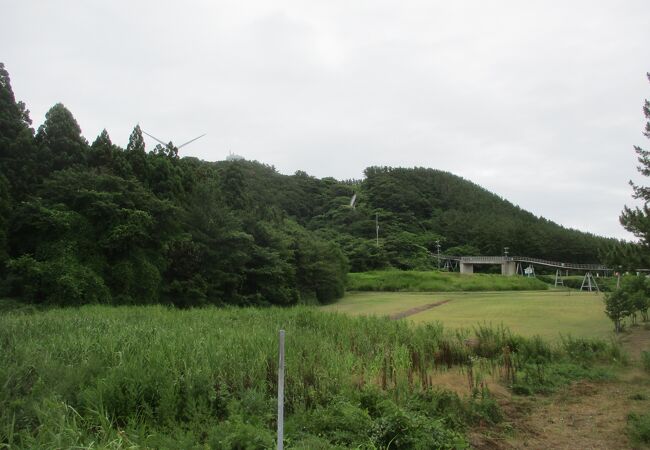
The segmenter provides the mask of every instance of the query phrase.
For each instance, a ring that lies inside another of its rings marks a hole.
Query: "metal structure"
[[[279,348],[278,371],[278,386],[277,409],[277,450],[283,450],[284,430],[284,389],[285,367],[285,330],[279,330]]]
[[[562,286],[564,286],[564,283],[562,277],[561,270],[559,269],[556,270],[555,281],[555,287]]]
[[[549,267],[566,270],[573,270],[597,272],[610,272],[612,269],[600,264],[591,264],[569,263],[547,260],[524,256],[461,256],[440,254],[438,257],[443,260],[454,260],[461,263],[472,264],[501,264],[510,262],[514,263],[539,265]]]
[[[596,282],[596,280],[590,271],[588,271],[585,275],[580,289],[581,291],[586,289],[590,292],[591,292],[595,289],[597,292],[601,292]]]
[[[376,246],[379,247],[379,228],[378,217],[378,213],[376,213]]]
[[[527,277],[535,277],[535,273],[534,266],[531,264],[529,264],[525,271],[524,271]]]
[[[355,192],[351,198],[350,202],[349,207],[353,209],[355,208],[355,206],[357,195]]]
[[[171,141],[167,143],[166,143],[152,135],[142,130],[143,133],[148,136],[155,140],[161,144],[166,147],[168,146],[172,146],[176,148],[177,150],[205,136],[208,133],[205,133],[186,142],[178,146],[173,146],[173,144]]]

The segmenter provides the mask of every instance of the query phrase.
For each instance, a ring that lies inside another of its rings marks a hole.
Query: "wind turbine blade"
[[[179,149],[199,139],[207,134],[208,133],[204,134],[203,134],[193,139],[182,144],[177,147]]]
[[[157,141],[164,146],[166,146],[169,144],[167,143],[166,143],[152,135],[143,130],[142,131],[143,133]]]

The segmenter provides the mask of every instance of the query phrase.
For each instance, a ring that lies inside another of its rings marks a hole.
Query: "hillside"
[[[445,252],[499,254],[507,244],[513,253],[580,262],[594,262],[608,240],[562,227],[524,211],[473,184],[451,174],[430,169],[368,168],[362,181],[338,181],[332,178],[316,179],[301,171],[291,176],[279,174],[273,167],[242,160],[210,162],[180,156],[172,143],[146,150],[140,127],[136,125],[125,149],[113,144],[105,129],[90,145],[70,111],[59,103],[50,108],[44,123],[34,130],[25,105],[15,100],[8,73],[0,63],[0,295],[33,302],[75,305],[90,303],[131,304],[166,303],[184,307],[208,304],[267,304],[290,305],[302,302],[328,302],[343,295],[346,272],[387,268],[431,270],[437,264],[430,255],[438,238]],[[379,247],[375,241],[375,214],[380,220]],[[349,206],[350,199],[356,192],[358,200],[355,209]]]
[[[306,228],[317,231],[340,245],[351,262],[351,271],[362,271],[390,266],[402,269],[431,268],[435,262],[429,254],[436,251],[435,240],[440,239],[442,253],[499,255],[507,245],[511,254],[526,255],[547,259],[586,263],[599,262],[599,252],[617,241],[565,227],[526,211],[473,183],[450,173],[428,168],[367,167],[364,180],[338,181],[332,178],[317,179],[302,172],[289,176],[279,174],[274,168],[253,162],[239,160],[214,163],[222,175],[234,169],[241,172],[243,190],[247,199],[258,207],[273,205]],[[380,226],[379,249],[375,242],[375,217],[377,213]],[[353,193],[357,195],[354,209],[349,206]]]

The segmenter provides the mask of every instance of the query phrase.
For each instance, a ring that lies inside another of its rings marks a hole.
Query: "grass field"
[[[50,449],[55,448],[102,448],[265,449],[274,447],[277,379],[277,332],[286,329],[285,442],[287,449],[459,449],[468,447],[467,431],[471,426],[501,423],[503,415],[494,399],[470,373],[492,375],[519,392],[549,392],[575,379],[610,378],[609,370],[596,365],[612,361],[619,351],[606,343],[574,340],[549,344],[539,340],[515,336],[498,329],[483,328],[475,333],[450,333],[435,325],[411,326],[404,321],[326,313],[314,307],[252,309],[218,308],[179,310],[159,306],[139,307],[86,306],[81,308],[37,310],[24,308],[0,313],[0,448]],[[460,392],[442,389],[435,378],[456,367]],[[538,362],[544,360],[543,378]]]
[[[435,293],[351,292],[337,303],[323,307],[324,310],[341,312],[354,315],[391,315],[443,301],[450,300],[446,303],[414,314],[405,319],[417,323],[440,321],[446,328],[466,328],[482,323],[496,325],[503,324],[516,333],[528,336],[539,335],[546,338],[557,339],[561,335],[570,334],[577,337],[602,338],[607,339],[612,336],[612,325],[609,319],[605,316],[602,295],[591,293],[552,290],[548,291],[517,292]]]

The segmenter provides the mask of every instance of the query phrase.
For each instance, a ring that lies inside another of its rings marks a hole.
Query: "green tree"
[[[131,166],[136,177],[142,181],[146,180],[147,174],[147,163],[145,145],[141,128],[137,124],[130,135],[125,154],[126,154],[127,159]]]
[[[11,196],[16,200],[22,199],[39,180],[36,175],[36,166],[38,158],[33,140],[33,131],[28,111],[23,102],[16,102],[9,75],[5,68],[4,64],[0,62],[0,165],[9,185]]]
[[[622,331],[622,320],[631,313],[630,301],[628,292],[622,289],[617,289],[611,292],[606,293],[604,301],[605,303],[605,314],[611,319],[614,324],[616,333]]]
[[[44,166],[42,170],[46,174],[54,170],[60,170],[78,164],[85,164],[87,156],[88,144],[86,140],[81,134],[81,129],[71,112],[62,103],[56,103],[46,114],[44,124],[40,126],[36,135],[36,141],[40,148]]]
[[[8,235],[9,219],[11,211],[11,207],[9,191],[9,184],[6,178],[0,173],[0,284],[5,271],[5,265],[8,259],[7,245],[8,243]]]
[[[650,187],[646,186],[638,185],[630,181],[633,191],[633,197],[643,201],[643,206],[634,208],[625,207],[620,217],[620,221],[622,225],[640,239],[642,245],[647,248],[650,244],[650,208],[648,204],[650,201]],[[637,170],[644,176],[650,176],[650,151],[642,149],[639,145],[633,147],[638,156],[639,165]],[[643,108],[643,112],[647,121],[643,133],[645,137],[650,139],[650,102],[646,98]],[[650,72],[647,76],[650,82]]]

